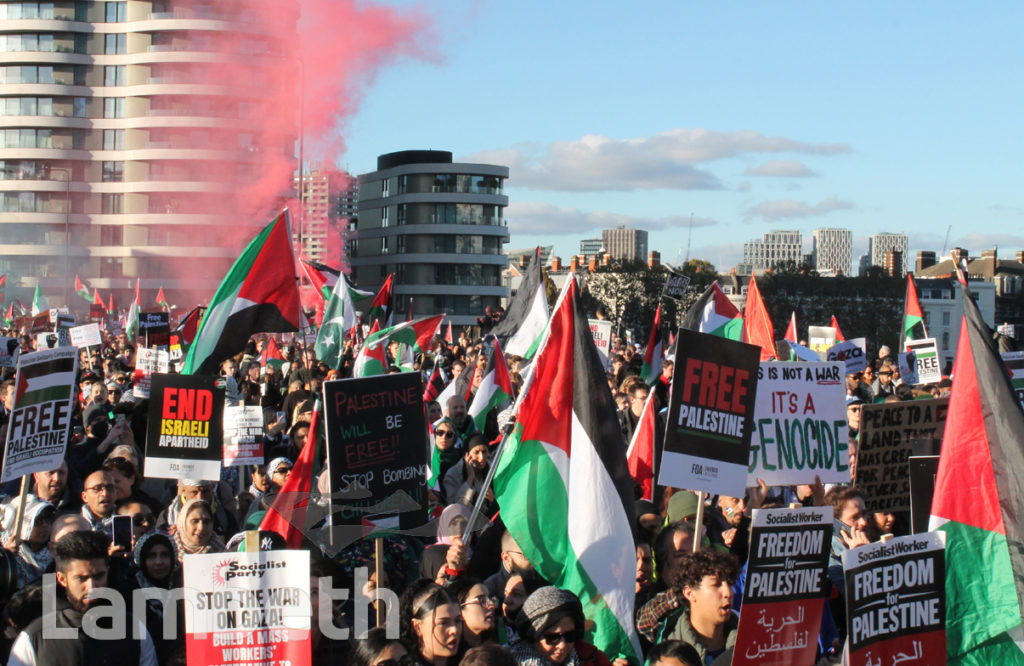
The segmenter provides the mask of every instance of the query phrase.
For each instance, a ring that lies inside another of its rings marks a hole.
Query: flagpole
[[[472,512],[462,537],[463,543],[468,544],[473,527],[481,511],[482,506],[487,489],[489,488],[495,474],[497,466],[506,444],[507,440],[514,428],[514,421],[506,425],[502,439],[498,446],[493,460],[489,468],[482,487],[476,498]]]
[[[701,544],[703,536],[701,528],[703,521],[705,500],[707,495],[703,490],[697,493],[698,502],[694,528],[693,547],[692,552],[697,553]]]
[[[19,498],[19,504],[17,510],[13,534],[15,541],[15,547],[21,542],[20,535],[25,513],[25,506],[28,492],[29,482],[28,484],[29,475],[23,475]]]

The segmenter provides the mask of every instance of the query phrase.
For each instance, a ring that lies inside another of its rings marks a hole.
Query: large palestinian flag
[[[548,321],[548,305],[545,284],[541,269],[539,248],[537,248],[521,283],[504,316],[494,327],[491,332],[499,341],[507,354],[520,356],[528,359],[533,357],[539,345]]]
[[[363,345],[363,350],[367,354],[359,353],[365,359],[363,364],[357,356],[353,375],[358,377],[384,374],[387,369],[384,365],[386,361],[385,351],[390,343],[397,342],[409,357],[429,351],[431,342],[445,315],[442,314],[406,322],[370,333]],[[404,371],[413,371],[411,359],[401,358],[403,354],[400,350],[399,357],[395,359],[397,366]]]
[[[262,332],[290,332],[299,330],[300,305],[295,266],[288,228],[289,218],[287,208],[249,244],[232,267],[212,299],[184,362],[181,374],[216,374],[218,365],[225,359],[243,350],[251,334]]]
[[[626,453],[629,472],[633,480],[642,492],[641,499],[653,501],[656,452],[656,417],[654,404],[656,396],[654,391],[650,391]]]
[[[1024,587],[1024,490],[1020,474],[1024,467],[1024,416],[993,340],[966,285],[962,285],[963,318],[953,374],[953,383],[931,510],[930,529],[946,531],[946,633],[949,664],[976,665],[1001,665],[1024,664],[1024,654],[1011,637],[1021,639]]]
[[[912,275],[908,274],[907,279],[908,280],[905,301],[905,311],[903,329],[903,336],[904,340],[914,340],[923,339],[928,337],[923,318],[923,313],[920,306],[917,292]]]
[[[78,275],[75,275],[75,291],[77,295],[83,299],[88,302],[92,302],[92,297],[88,289],[81,281]]]
[[[363,343],[353,362],[353,377],[364,377],[385,374],[387,370],[387,363],[386,344],[379,344],[372,346]],[[380,331],[379,322],[375,320],[369,332],[369,336],[373,336]]]
[[[738,309],[731,302],[715,281],[688,311],[682,322],[682,327],[687,329],[710,334],[737,341],[741,340],[743,331],[743,320]]]
[[[469,417],[473,419],[478,429],[484,432],[488,415],[492,410],[506,406],[514,396],[507,364],[499,343],[495,341],[494,348],[483,371],[483,376],[480,384],[468,409]]]
[[[581,600],[591,628],[586,637],[612,659],[622,655],[637,664],[642,661],[634,625],[635,552],[633,534],[633,487],[624,456],[625,448],[602,363],[580,304],[574,279],[569,279],[556,306],[546,336],[534,360],[534,369],[517,403],[518,420],[497,463],[493,488],[506,526],[538,573],[552,584],[575,593]]]

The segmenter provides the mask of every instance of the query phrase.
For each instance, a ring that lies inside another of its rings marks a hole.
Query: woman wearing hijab
[[[183,561],[184,555],[191,554],[215,553],[224,551],[224,543],[213,533],[213,519],[210,504],[202,499],[194,498],[186,502],[178,513],[175,520],[173,536],[179,561]]]
[[[17,586],[22,588],[39,581],[47,569],[53,562],[53,558],[48,547],[52,523],[54,519],[55,509],[49,502],[40,500],[31,495],[26,497],[26,506],[20,532],[15,540],[14,528],[19,502],[17,498],[7,506],[3,515],[3,545],[18,556],[17,577]]]
[[[161,595],[162,599],[146,599],[146,625],[152,639],[160,663],[166,663],[177,647],[176,639],[164,639],[163,620],[165,612],[175,612],[174,605],[164,605],[170,599],[170,589],[180,584],[177,550],[174,539],[164,532],[152,531],[141,536],[133,549],[133,560],[136,566],[135,583],[140,589],[155,588],[168,591]]]
[[[517,631],[520,639],[510,647],[518,666],[610,666],[610,661],[600,650],[582,640],[585,624],[582,604],[573,593],[551,586],[545,586],[535,591],[526,599],[518,616]]]

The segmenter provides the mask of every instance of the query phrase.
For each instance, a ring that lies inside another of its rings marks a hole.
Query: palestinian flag
[[[301,259],[299,265],[302,270],[304,275],[320,296],[322,301],[329,298],[340,272],[317,262],[313,262],[305,259]]]
[[[93,305],[98,305],[105,308],[105,304],[99,293],[98,289],[94,288],[93,293]]]
[[[88,289],[81,281],[77,274],[75,277],[75,290],[78,296],[88,302],[92,302],[92,297]]]
[[[111,293],[109,297],[109,304],[107,308],[107,312],[109,316],[113,316],[116,314],[116,310],[113,297],[113,293]]]
[[[163,290],[162,285],[158,291],[156,299],[156,305],[168,311],[170,308],[169,304]]]
[[[960,284],[964,313],[956,352],[953,383],[931,510],[930,529],[946,531],[946,638],[949,664],[1024,664],[1024,655],[1008,634],[1010,630],[1019,635],[1024,606],[1024,495],[1018,474],[1024,467],[1024,416],[999,353],[966,284]]]
[[[424,403],[436,400],[445,386],[446,379],[444,373],[439,365],[435,364],[432,372],[425,386],[423,397]]]
[[[374,298],[366,315],[368,322],[379,321],[382,326],[389,326],[391,322],[391,318],[393,314],[392,298],[393,274],[389,274],[385,281]]]
[[[655,470],[656,425],[655,421],[656,417],[654,405],[655,391],[650,391],[627,451],[627,463],[629,472],[634,482],[642,491],[641,499],[653,501]]]
[[[792,312],[791,317],[784,336],[785,340],[792,343],[798,343],[797,326],[795,312]]]
[[[460,395],[468,402],[470,398],[472,390],[473,381],[476,371],[475,355],[470,360],[465,369],[446,386],[437,399],[443,410],[446,410],[448,401],[453,396]]]
[[[135,285],[135,297],[130,306],[127,317],[124,329],[129,340],[135,340],[138,334],[139,326],[139,312],[141,304],[140,286],[138,278]]]
[[[279,348],[275,339],[271,337],[268,339],[260,357],[261,365],[264,369],[268,366],[273,366],[280,370],[285,361],[284,357]]]
[[[14,312],[13,314],[14,303],[9,304],[9,305],[5,315],[4,316],[3,324],[5,327],[9,327],[13,324]]]
[[[836,317],[832,314],[830,323],[830,327],[834,328],[836,333],[836,342],[842,342],[846,340],[838,324]]]
[[[3,303],[5,300],[6,290],[7,274],[2,274],[4,275],[0,275],[0,303]]]
[[[625,447],[602,362],[591,335],[588,322],[579,302],[575,279],[569,279],[554,309],[546,337],[534,358],[534,369],[516,404],[518,419],[497,462],[493,488],[506,526],[538,573],[552,584],[579,596],[590,627],[586,637],[612,660],[622,656],[637,664],[643,662],[634,625],[635,549],[633,535],[633,486],[623,453]]]
[[[216,374],[218,365],[225,359],[243,350],[251,334],[262,332],[287,332],[299,330],[300,307],[294,261],[288,228],[288,213],[287,208],[252,241],[232,267],[212,299],[184,362],[181,374]]]
[[[356,365],[360,373],[352,376],[367,376],[386,373],[386,349],[391,342],[396,342],[407,347],[409,357],[429,350],[430,344],[444,317],[444,314],[415,320],[373,332],[367,337],[360,355],[365,360],[361,365],[357,357]],[[412,371],[413,369],[408,359],[397,358],[396,363],[403,371]],[[378,362],[382,367],[377,371]]]
[[[316,357],[332,368],[340,368],[344,349],[344,338],[346,331],[352,327],[356,322],[355,310],[345,275],[338,275],[323,312],[323,321],[318,331],[314,347]]]
[[[743,320],[738,309],[731,302],[715,281],[689,310],[684,318],[681,326],[687,329],[710,334],[737,341],[741,340],[743,329]]]
[[[453,344],[452,328],[452,324],[449,320],[447,327],[444,339],[449,345]]]
[[[663,356],[663,345],[661,335],[661,305],[659,304],[656,310],[653,326],[644,353],[644,358],[640,376],[643,381],[650,386],[661,375]]]
[[[371,348],[365,341],[353,362],[353,377],[364,377],[385,374],[387,370],[387,363],[386,344],[379,344]],[[379,323],[375,320],[369,334],[370,338],[379,332]]]
[[[186,315],[179,323],[175,331],[181,334],[182,341],[189,345],[193,342],[198,331],[199,326],[204,308],[201,306],[197,306]]]
[[[23,316],[29,314],[29,308],[22,302],[20,298],[16,298],[14,305],[16,305],[19,311],[18,316]]]
[[[284,538],[289,549],[301,548],[306,525],[306,516],[314,473],[315,461],[320,444],[318,437],[322,408],[321,401],[317,397],[310,422],[307,443],[303,448],[293,466],[292,470],[260,524],[259,530],[266,530],[275,532]]]
[[[761,346],[761,361],[765,361],[775,357],[774,331],[771,320],[756,283],[756,278],[752,276],[748,287],[743,327],[745,339],[747,343]]]
[[[37,283],[35,289],[32,304],[31,314],[35,316],[50,309],[47,300],[43,294],[39,283]]]
[[[492,329],[491,333],[501,344],[507,353],[528,359],[534,356],[539,345],[549,318],[545,281],[543,277],[538,246],[521,283],[504,316]]]
[[[479,431],[484,432],[488,415],[493,410],[503,408],[511,401],[514,396],[507,364],[498,342],[495,341],[493,350],[483,371],[483,377],[471,404],[468,409],[469,417],[473,419]]]
[[[905,311],[903,329],[903,336],[904,340],[914,340],[923,339],[928,337],[923,318],[923,313],[921,309],[915,284],[912,277],[909,273],[906,280],[908,280],[905,301]]]

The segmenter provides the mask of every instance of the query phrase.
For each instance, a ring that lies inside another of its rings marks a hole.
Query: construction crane
[[[693,213],[691,212],[689,223],[688,236],[687,242],[686,255],[684,265],[689,263],[690,258],[690,253],[692,236],[693,218]]]
[[[941,253],[939,255],[940,260],[945,256],[952,225],[950,224],[947,228],[947,233],[946,231],[944,242]]]

